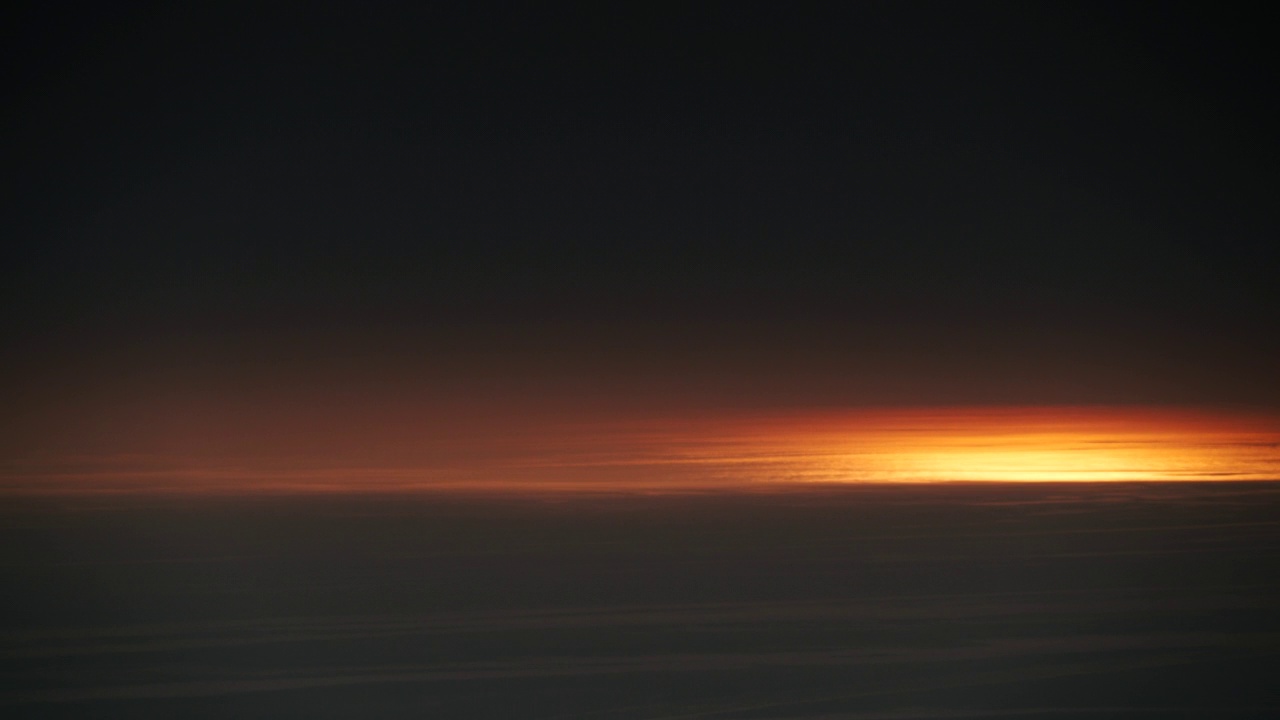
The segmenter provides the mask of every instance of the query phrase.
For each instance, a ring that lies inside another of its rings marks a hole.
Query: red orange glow
[[[881,410],[812,420],[802,428],[776,433],[776,447],[796,457],[792,479],[820,482],[882,482],[1002,481],[1007,482],[1104,481],[1255,480],[1280,478],[1280,453],[1275,422],[1258,416],[1167,410],[1098,408],[1001,408],[987,409]]]
[[[480,491],[669,491],[850,483],[1204,481],[1280,480],[1280,420],[1273,415],[1146,408],[1046,408],[892,409],[810,412],[747,416],[739,414],[634,422],[562,423],[519,434],[452,436],[444,443],[423,437],[422,451],[411,459],[403,453],[361,462],[316,451],[305,456],[210,457],[150,455],[81,458],[11,464],[4,475],[4,489],[11,493],[50,492],[383,492],[449,490]]]

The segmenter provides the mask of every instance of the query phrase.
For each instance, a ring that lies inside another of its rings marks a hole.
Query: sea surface
[[[9,718],[754,718],[1280,718],[1280,482],[879,485],[691,493],[313,495],[8,498],[0,502],[0,713]]]

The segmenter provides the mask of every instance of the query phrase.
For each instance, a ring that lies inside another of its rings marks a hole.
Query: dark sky
[[[701,4],[256,3],[23,4],[5,13],[3,140],[10,180],[2,271],[6,389],[33,405],[68,377],[214,363],[213,375],[269,381],[342,362],[368,375],[447,384],[468,373],[552,387],[551,377],[598,378],[591,392],[705,393],[716,401],[815,404],[993,402],[1194,402],[1280,405],[1280,327],[1277,106],[1268,17],[1233,9],[1171,3],[821,4],[727,2]]]

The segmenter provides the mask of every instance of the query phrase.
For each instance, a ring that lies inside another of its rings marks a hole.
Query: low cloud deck
[[[774,718],[1133,717],[1271,717],[1280,709],[1274,679],[1280,669],[1280,483],[860,486],[834,491],[643,497],[417,497],[89,498],[9,502],[0,518],[5,620],[0,637],[0,706],[9,717],[271,717]]]

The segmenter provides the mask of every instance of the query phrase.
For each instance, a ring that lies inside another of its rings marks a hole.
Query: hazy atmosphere
[[[340,3],[10,4],[0,20],[6,98],[0,124],[9,176],[0,285],[0,709],[6,717],[878,718],[1275,718],[1280,650],[1280,327],[1275,54],[1266,13],[1179,3]]]

